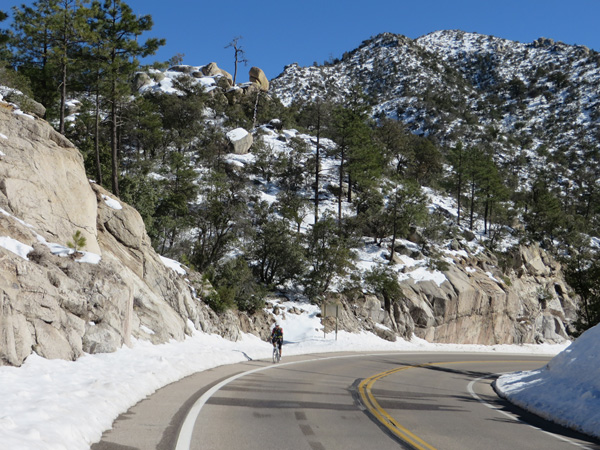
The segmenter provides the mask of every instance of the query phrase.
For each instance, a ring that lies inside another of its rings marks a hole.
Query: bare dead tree
[[[236,36],[225,48],[234,48],[234,68],[233,83],[235,86],[237,74],[238,63],[244,63],[245,66],[248,61],[245,57],[245,52],[239,42],[243,37],[241,36]]]

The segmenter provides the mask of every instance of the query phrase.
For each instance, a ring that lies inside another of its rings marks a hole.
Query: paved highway
[[[285,358],[278,366],[261,360],[221,367],[194,375],[162,389],[118,418],[112,429],[104,434],[101,442],[92,446],[92,450],[130,450],[134,449],[181,450],[228,450],[232,449],[261,450],[361,450],[375,448],[379,450],[404,448],[421,450],[488,449],[544,449],[600,449],[599,443],[526,414],[498,398],[491,388],[491,381],[497,373],[540,368],[549,358],[529,356],[445,353],[379,353],[363,354],[312,355]]]

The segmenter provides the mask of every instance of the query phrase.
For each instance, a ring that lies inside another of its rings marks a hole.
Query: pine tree
[[[53,64],[51,53],[54,44],[52,26],[54,15],[58,2],[57,0],[38,0],[30,6],[13,7],[13,36],[11,40],[11,45],[14,55],[13,65],[23,74],[29,78],[35,98],[47,108],[53,106],[57,96],[58,84],[55,76],[56,70]]]
[[[96,35],[96,48],[103,49],[95,54],[100,63],[99,68],[100,80],[105,84],[105,94],[109,109],[110,132],[112,171],[112,190],[115,195],[119,197],[119,180],[120,150],[118,136],[120,124],[120,112],[121,104],[131,92],[131,78],[139,66],[138,57],[144,57],[154,54],[158,48],[166,43],[164,39],[151,38],[146,40],[143,44],[138,43],[138,37],[147,31],[151,30],[153,23],[151,16],[136,16],[128,5],[120,0],[105,0],[104,2],[94,1],[92,5],[94,16],[92,20],[92,27]]]
[[[8,61],[7,55],[8,55],[7,51],[6,46],[10,38],[9,32],[5,30],[0,30],[0,61]],[[0,11],[0,23],[8,18],[8,14],[3,11]]]
[[[65,134],[65,113],[69,79],[69,69],[72,65],[74,59],[80,52],[81,47],[89,35],[87,20],[90,15],[90,10],[82,6],[89,1],[71,0],[60,0],[56,5],[51,23],[52,28],[53,40],[52,56],[56,61],[60,78],[59,82],[60,92],[59,119],[59,132]]]
[[[277,285],[282,284],[289,280],[300,278],[304,271],[305,263],[303,259],[303,249],[301,245],[301,237],[297,234],[293,233],[287,220],[277,216],[272,208],[263,203],[256,206],[257,216],[255,222],[255,230],[250,248],[251,257],[256,261],[255,268],[260,281],[268,285]]]
[[[388,118],[384,118],[379,121],[379,125],[375,130],[375,137],[382,149],[385,165],[393,167],[392,172],[399,176],[407,176],[407,171],[409,166],[414,159],[414,150],[411,144],[413,137],[406,129],[404,123]]]
[[[526,225],[527,232],[532,239],[540,242],[543,248],[552,248],[552,244],[555,237],[560,234],[564,226],[566,218],[559,197],[551,190],[549,181],[545,178],[547,174],[542,173],[538,175],[531,188],[527,201],[527,209],[523,215]]]
[[[465,152],[461,143],[457,143],[449,152],[448,159],[452,167],[453,172],[449,181],[452,191],[455,192],[457,204],[457,225],[460,226],[462,207],[462,199],[464,186],[465,164]]]
[[[13,40],[16,56],[15,64],[31,78],[35,94],[48,109],[54,109],[56,96],[53,90],[59,91],[58,117],[59,121],[58,131],[65,134],[65,114],[67,95],[69,94],[72,78],[69,73],[79,55],[82,47],[89,35],[89,26],[87,22],[90,10],[84,6],[89,0],[41,0],[28,7],[14,8],[14,24],[15,35]]]
[[[72,240],[67,243],[67,246],[72,249],[76,252],[78,252],[86,246],[86,239],[82,234],[80,230],[78,230],[72,235]]]
[[[313,225],[306,237],[307,241],[307,260],[310,267],[305,279],[308,296],[313,297],[321,295],[329,288],[335,277],[347,274],[354,264],[355,254],[353,250],[357,244],[352,237],[345,234],[336,220],[331,215],[326,215]]]
[[[576,325],[578,334],[600,323],[600,257],[596,249],[592,248],[589,237],[585,234],[581,233],[577,233],[570,245],[569,251],[570,257],[566,258],[565,278],[568,283],[580,297],[580,305]]]
[[[314,157],[309,164],[312,169],[314,177],[314,209],[315,223],[319,221],[320,182],[322,168],[321,161],[325,150],[322,145],[322,137],[326,135],[331,125],[331,121],[333,105],[329,102],[319,98],[313,103],[301,106],[298,115],[298,120],[299,124],[305,127],[315,135],[315,150]]]
[[[330,135],[338,146],[334,151],[339,160],[339,174],[338,178],[339,190],[337,194],[338,200],[338,221],[342,221],[342,204],[344,196],[343,185],[347,184],[346,200],[352,203],[352,190],[358,183],[367,181],[377,176],[377,171],[381,170],[382,164],[378,152],[374,150],[368,120],[368,108],[365,97],[359,87],[353,87],[344,105],[339,105],[334,108]]]
[[[213,171],[200,184],[200,195],[202,201],[193,213],[195,238],[192,248],[191,260],[195,267],[201,272],[218,263],[225,254],[242,234],[242,230],[245,226],[247,219],[247,201],[243,189],[234,184],[225,174]]]
[[[390,224],[392,240],[391,241],[391,248],[390,263],[393,263],[395,251],[395,244],[397,239],[407,236],[411,226],[418,226],[424,223],[427,214],[426,197],[422,192],[420,186],[413,180],[406,179],[400,181],[396,184],[392,184],[387,187],[388,192],[388,199],[386,208],[388,220]]]
[[[175,243],[178,232],[188,228],[193,222],[193,218],[190,212],[190,203],[196,200],[198,192],[198,188],[195,182],[197,176],[187,157],[183,154],[178,152],[170,152],[168,159],[168,164],[169,174],[164,182],[163,195],[158,203],[156,213],[162,226],[160,230],[161,236],[160,253],[163,254],[168,251],[171,251]]]

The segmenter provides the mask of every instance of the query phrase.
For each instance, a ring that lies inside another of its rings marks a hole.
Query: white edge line
[[[473,388],[474,384],[484,379],[489,378],[496,377],[503,374],[497,374],[489,375],[472,380],[468,385],[467,388],[472,397],[487,407],[496,411],[517,422],[524,424],[541,432],[548,435],[553,437],[561,441],[569,443],[573,445],[584,449],[591,450],[590,448],[584,445],[574,441],[568,438],[546,431],[540,428],[530,424],[520,419],[514,415],[503,410],[487,402],[475,393]]]

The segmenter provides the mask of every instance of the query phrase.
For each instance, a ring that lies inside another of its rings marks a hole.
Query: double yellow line
[[[540,362],[538,361],[517,361],[498,360],[494,361],[453,361],[412,365],[398,368],[377,374],[362,381],[358,387],[359,394],[364,405],[370,414],[374,417],[394,435],[417,450],[436,450],[436,448],[427,443],[394,420],[387,411],[381,407],[373,395],[371,390],[374,384],[381,379],[393,374],[409,369],[456,364],[475,363],[496,363],[519,362]]]
[[[364,380],[359,384],[358,388],[361,399],[364,405],[371,414],[394,435],[406,443],[410,444],[417,450],[436,450],[434,447],[427,443],[394,420],[387,411],[381,407],[373,395],[371,389],[376,382],[383,378],[396,373],[413,368],[422,367],[435,364],[423,364],[425,365],[408,366],[395,369],[380,373]]]

